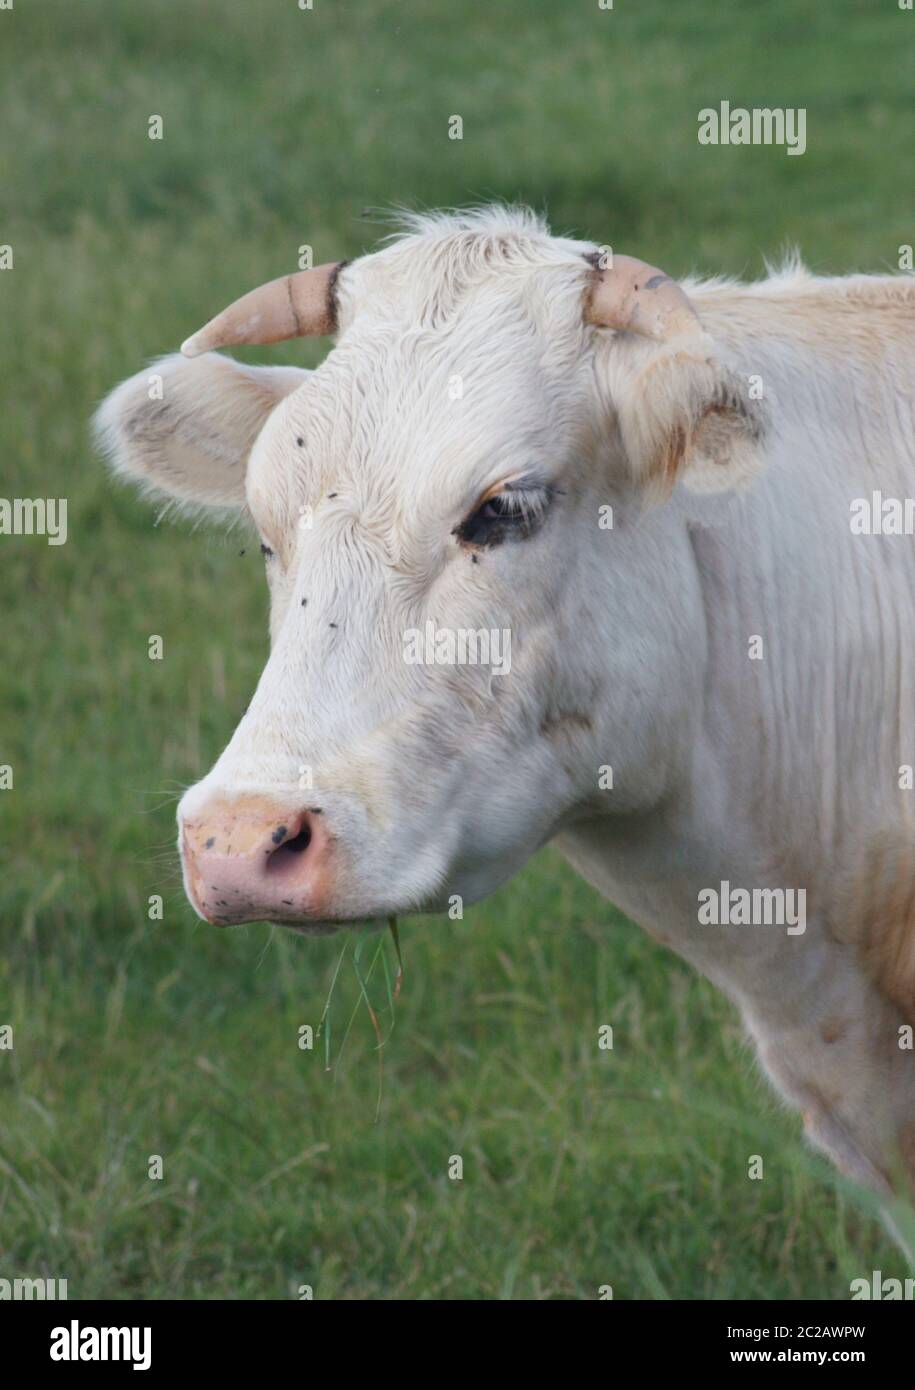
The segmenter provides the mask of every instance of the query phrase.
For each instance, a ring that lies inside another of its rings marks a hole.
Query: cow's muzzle
[[[181,823],[180,846],[187,894],[193,906],[204,920],[221,925],[265,921],[299,924],[320,920],[329,895],[332,841],[318,809],[284,806],[261,795],[231,799],[212,798]]]

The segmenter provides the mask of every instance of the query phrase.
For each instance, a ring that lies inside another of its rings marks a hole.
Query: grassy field
[[[0,762],[14,766],[14,790],[0,792],[0,1023],[14,1024],[14,1050],[0,1052],[0,1275],[68,1277],[71,1297],[292,1298],[307,1284],[318,1298],[592,1298],[608,1283],[618,1298],[847,1297],[852,1277],[905,1272],[864,1199],[813,1158],[758,1076],[731,1009],[684,965],[660,951],[548,852],[464,921],[402,923],[406,976],[384,1057],[382,1107],[374,1032],[360,998],[352,938],[307,943],[264,926],[220,932],[196,922],[183,899],[173,849],[174,793],[209,767],[247,701],[266,653],[266,592],[257,545],[240,533],[155,525],[155,513],[110,483],[90,447],[86,422],[100,395],[249,287],[292,268],[306,241],[319,261],[359,253],[380,233],[364,210],[394,202],[433,206],[500,195],[547,209],[554,227],[609,241],[670,269],[759,273],[764,257],[796,242],[816,269],[886,269],[914,234],[909,189],[914,16],[884,4],[626,0],[603,12],[594,0],[505,0],[493,7],[443,0],[297,5],[294,0],[21,0],[0,15],[0,242],[14,246],[14,269],[0,273],[3,495],[69,498],[69,542],[0,537]],[[733,104],[806,107],[808,153],[698,146],[696,112],[725,98]],[[300,1051],[299,1027],[318,1024],[339,963],[326,1043]],[[288,344],[256,353],[257,360],[314,363],[319,345]],[[368,987],[390,1028],[380,959]],[[164,895],[164,921],[147,920],[148,895]],[[146,658],[151,633],[165,637],[165,661]],[[614,1051],[597,1049],[598,1025],[614,1025]],[[464,141],[447,139],[449,115],[463,115]],[[763,1155],[765,1179],[748,1180],[749,1155]],[[147,138],[149,116],[164,117],[164,140]],[[164,1178],[148,1178],[149,1155],[163,1156]],[[463,1157],[463,1180],[449,1180],[449,1156]],[[365,971],[379,946],[375,937],[359,949]]]

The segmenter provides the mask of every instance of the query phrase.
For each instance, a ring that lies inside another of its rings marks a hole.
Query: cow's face
[[[266,919],[315,928],[476,900],[510,876],[537,848],[574,820],[643,810],[663,797],[687,751],[704,655],[697,583],[677,502],[646,508],[645,494],[690,471],[699,485],[730,486],[751,459],[758,423],[736,379],[714,361],[708,337],[685,319],[648,341],[632,307],[621,334],[596,330],[594,247],[551,238],[527,220],[504,213],[436,223],[333,276],[338,343],[317,371],[247,368],[215,355],[168,359],[150,372],[121,385],[100,411],[101,432],[117,466],[185,501],[244,507],[261,537],[271,601],[271,651],[252,702],[216,765],[180,802],[180,842],[188,894],[199,914],[217,923]]]

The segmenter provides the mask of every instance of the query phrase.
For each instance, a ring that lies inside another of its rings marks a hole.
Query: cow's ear
[[[308,379],[308,371],[289,367],[250,367],[214,353],[189,360],[179,355],[164,357],[117,387],[102,403],[94,419],[95,436],[115,472],[130,477],[151,493],[171,497],[186,503],[225,508],[240,508],[245,502],[245,472],[250,451],[264,423],[279,401]]]
[[[624,449],[638,479],[654,494],[667,495],[677,481],[696,492],[720,492],[740,487],[750,481],[762,466],[767,417],[762,402],[754,397],[750,381],[720,361],[712,339],[703,333],[684,341],[660,345],[632,345],[634,361],[615,373],[614,402]],[[624,353],[628,350],[620,344],[616,350]]]

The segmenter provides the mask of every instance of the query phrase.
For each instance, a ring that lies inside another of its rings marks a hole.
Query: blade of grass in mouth
[[[367,936],[360,937],[353,952],[353,966],[359,988],[359,995],[343,1034],[335,1064],[331,1060],[331,1005],[340,972],[349,943],[345,943],[336,962],[327,997],[318,1027],[318,1035],[324,1034],[325,1069],[336,1073],[361,1002],[365,1004],[376,1038],[376,1050],[379,1056],[379,1082],[375,1118],[377,1123],[382,1103],[384,1075],[383,1050],[393,1031],[395,1020],[395,1006],[403,983],[404,969],[396,916],[391,916],[388,921],[397,961],[397,972],[392,986],[384,939],[380,941],[367,970],[362,970],[362,957],[367,941]],[[368,985],[380,957],[381,959],[391,1023],[387,1036],[383,1034],[379,1018],[369,996]]]
[[[392,1005],[399,996],[403,980],[404,970],[398,931],[398,925],[396,916],[392,916],[387,920],[394,944],[398,964],[398,968],[392,1000]]]

